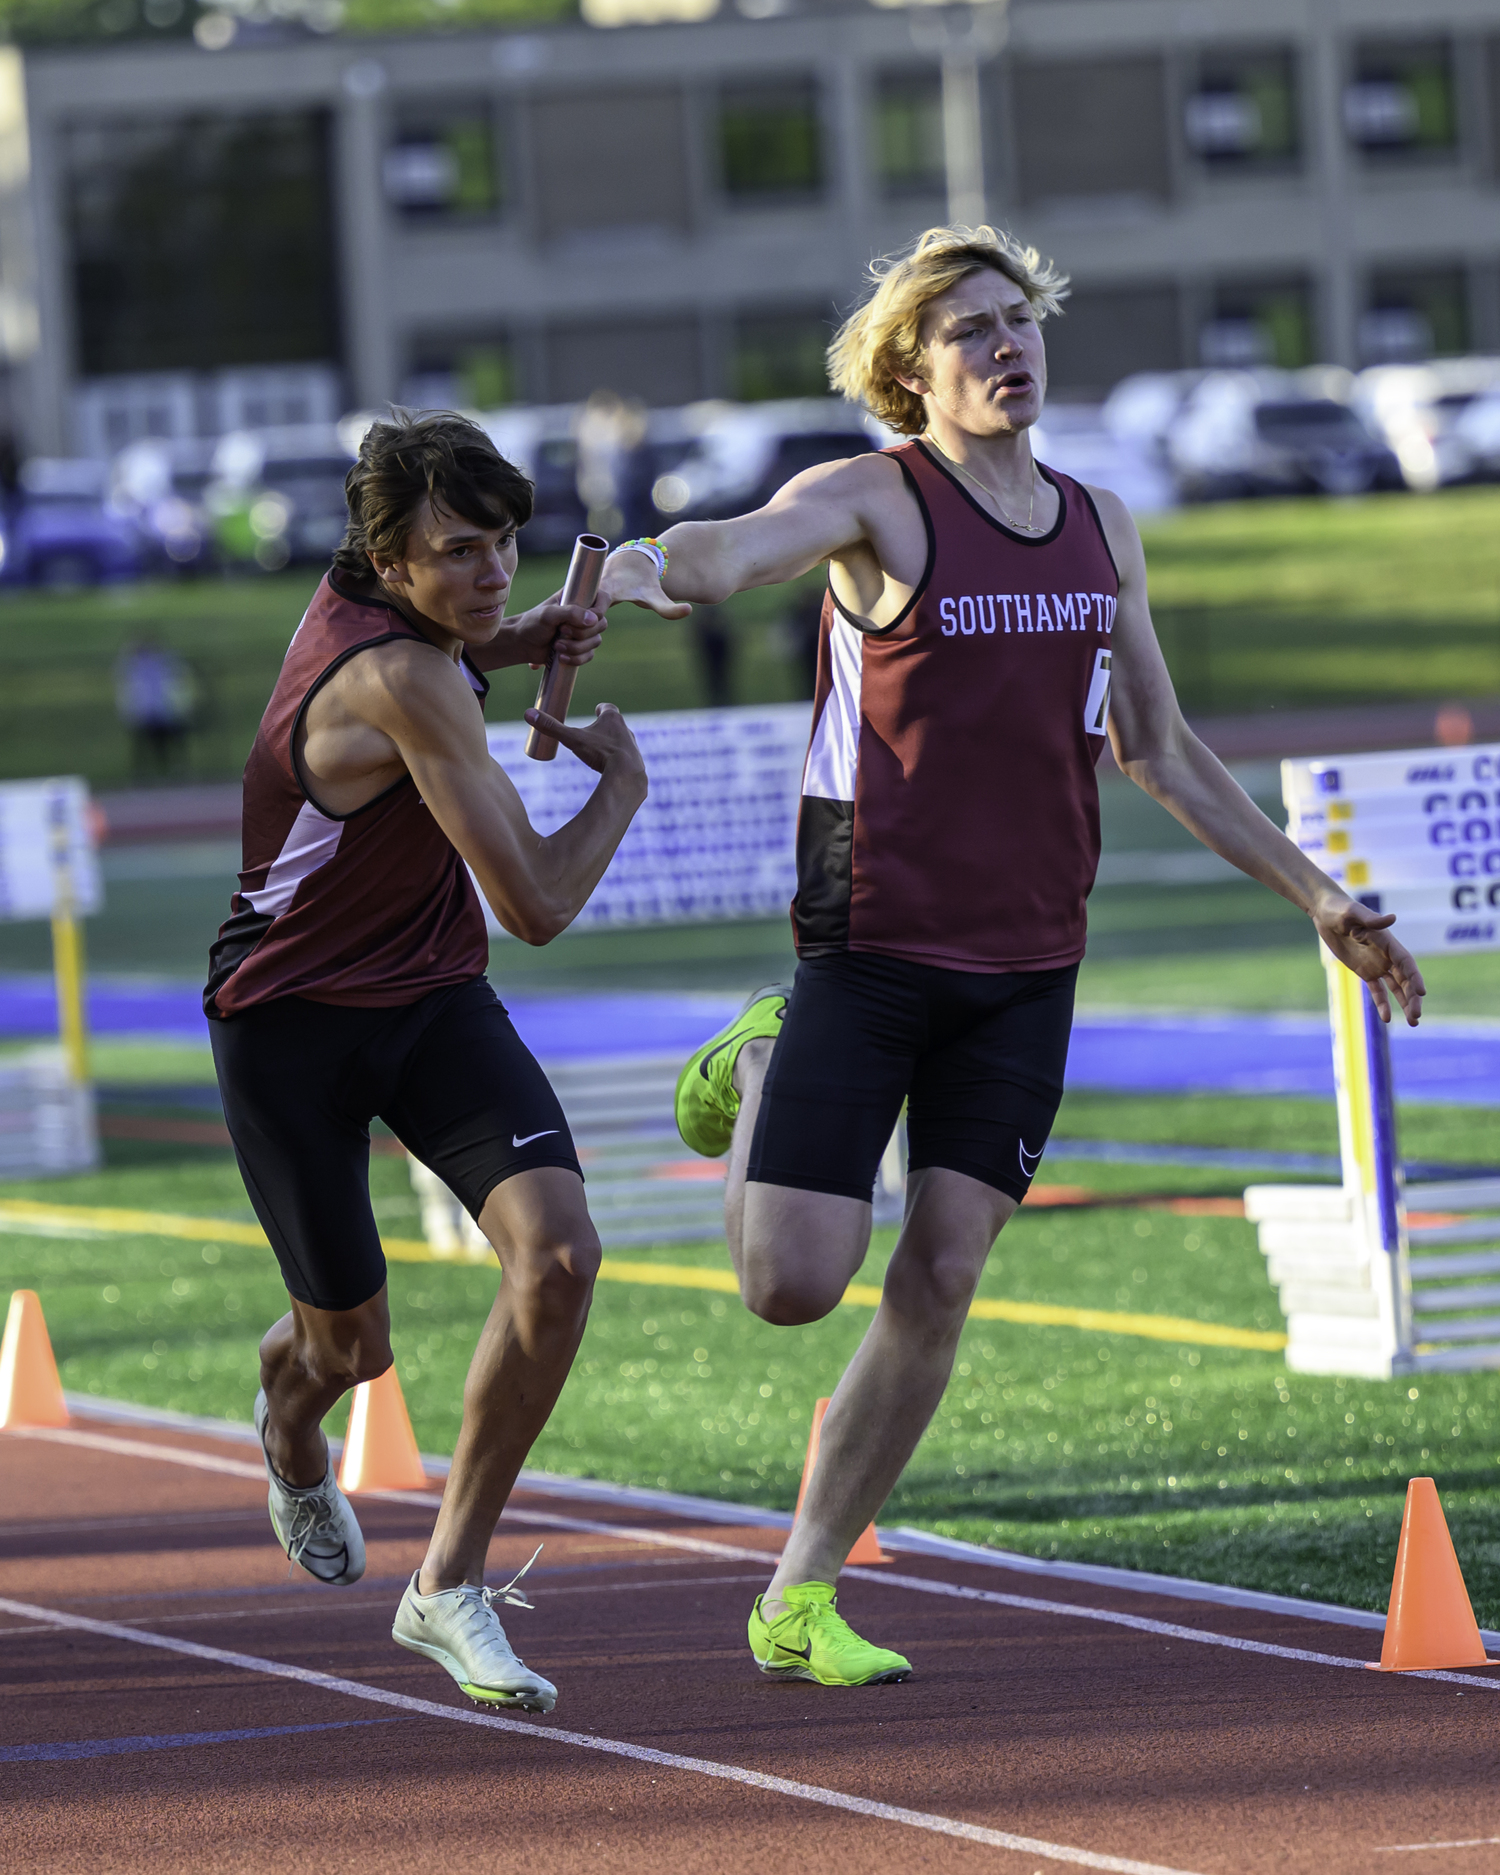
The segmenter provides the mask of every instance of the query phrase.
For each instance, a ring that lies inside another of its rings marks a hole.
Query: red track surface
[[[432,1871],[786,1871],[868,1875],[914,1868],[1013,1875],[1078,1866],[1202,1872],[1478,1872],[1500,1868],[1500,1674],[1418,1679],[1347,1670],[1340,1662],[1375,1657],[1376,1636],[1353,1629],[920,1557],[846,1580],[840,1602],[857,1627],[910,1653],[918,1672],[909,1684],[848,1691],[766,1682],[744,1647],[744,1615],[768,1569],[740,1552],[774,1553],[778,1532],[690,1523],[655,1512],[533,1495],[519,1498],[494,1541],[492,1569],[511,1572],[545,1539],[533,1577],[536,1612],[507,1611],[519,1649],[562,1688],[555,1715],[484,1723],[443,1672],[393,1646],[387,1631],[402,1583],[419,1561],[432,1513],[422,1501],[361,1499],[370,1570],[357,1588],[329,1591],[289,1572],[270,1535],[251,1448],[173,1433],[88,1425],[75,1436],[0,1434],[0,1784],[7,1871],[169,1872]],[[202,1456],[208,1469],[97,1446],[102,1439]],[[92,1744],[90,1754],[16,1761],[17,1749]],[[209,1742],[198,1734],[301,1726],[326,1729]],[[45,1625],[16,1604],[128,1632]],[[245,1657],[244,1665],[145,1643],[144,1636]],[[1297,1660],[1233,1647],[1234,1639],[1326,1657]],[[130,1739],[131,1748],[101,1756],[96,1742]],[[1394,1845],[1474,1843],[1389,1854]]]

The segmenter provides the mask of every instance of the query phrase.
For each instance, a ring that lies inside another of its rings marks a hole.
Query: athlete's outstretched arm
[[[686,616],[693,603],[718,603],[741,590],[795,579],[831,557],[871,539],[879,526],[879,509],[901,483],[897,465],[880,456],[867,455],[816,466],[789,480],[762,509],[736,519],[678,523],[660,538],[670,558],[665,581],[658,580],[653,558],[638,551],[617,550],[606,563],[599,598],[600,609],[628,601],[670,618]]]
[[[405,641],[361,655],[349,668],[360,680],[348,693],[350,705],[369,727],[389,739],[439,825],[472,870],[502,926],[528,943],[544,945],[569,925],[593,892],[648,791],[644,764],[625,721],[612,705],[601,705],[591,728],[568,732],[567,744],[600,773],[600,781],[579,814],[551,835],[542,836],[531,826],[514,784],[490,755],[472,690],[458,666],[434,647]]]
[[[1207,846],[1305,912],[1332,953],[1364,979],[1383,1020],[1390,1020],[1389,989],[1400,1004],[1410,1025],[1418,1022],[1425,986],[1415,960],[1389,929],[1395,917],[1372,913],[1331,880],[1266,817],[1184,720],[1154,631],[1148,605],[1145,557],[1138,531],[1124,503],[1108,490],[1092,490],[1120,576],[1119,604],[1114,628],[1109,733],[1118,766]]]

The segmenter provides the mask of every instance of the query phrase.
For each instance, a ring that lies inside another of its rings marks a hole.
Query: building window
[[[771,201],[817,195],[823,183],[823,153],[816,86],[810,81],[724,87],[720,100],[720,145],[722,182],[726,194],[735,199]]]
[[[1299,155],[1299,130],[1294,53],[1286,51],[1207,54],[1200,63],[1197,88],[1187,96],[1184,106],[1184,135],[1189,148],[1205,163],[1215,167],[1234,168],[1294,165]]]
[[[1445,40],[1403,42],[1368,42],[1356,48],[1352,78],[1344,93],[1343,110],[1346,131],[1352,143],[1372,158],[1452,154],[1458,145],[1458,129],[1451,43]]]
[[[505,335],[489,334],[470,337],[435,336],[420,340],[413,347],[411,368],[402,387],[401,402],[413,408],[493,410],[516,402],[520,395],[516,361],[512,345]]]
[[[732,359],[733,395],[742,402],[791,397],[821,397],[829,395],[825,356],[832,333],[829,323],[818,314],[746,315],[735,322]]]
[[[1292,370],[1313,362],[1314,349],[1311,292],[1305,280],[1221,285],[1214,291],[1210,316],[1202,325],[1199,335],[1199,360],[1206,366],[1224,368],[1250,368],[1269,365]]]
[[[327,120],[322,113],[215,113],[79,122],[65,127],[61,139],[73,278],[79,368],[85,376],[337,360],[339,349]]]
[[[382,165],[383,191],[392,209],[404,220],[469,219],[494,215],[502,198],[493,119],[484,101],[467,106],[403,107],[399,109]]]
[[[1417,270],[1381,270],[1370,278],[1366,308],[1359,321],[1360,361],[1367,364],[1415,361],[1437,356],[1463,355],[1470,344],[1467,283],[1463,270],[1453,267]]]
[[[1149,55],[1107,59],[1018,64],[1013,68],[1012,90],[1021,193],[1026,202],[1134,198],[1142,203],[1167,199],[1171,186],[1165,63],[1160,57]]]
[[[897,197],[944,192],[946,179],[941,79],[938,72],[884,75],[876,83],[873,110],[873,158],[875,171],[884,195]]]

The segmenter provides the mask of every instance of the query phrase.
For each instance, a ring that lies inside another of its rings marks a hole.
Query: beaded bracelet
[[[664,579],[668,568],[669,558],[667,551],[658,539],[650,537],[640,537],[623,543],[615,551],[637,551],[645,554],[656,563],[659,581]]]

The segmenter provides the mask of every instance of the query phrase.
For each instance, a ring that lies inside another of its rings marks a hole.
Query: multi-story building
[[[858,296],[867,263],[946,214],[943,119],[934,9],[790,0],[726,0],[722,13],[695,24],[550,29],[381,40],[328,36],[38,53],[25,59],[34,305],[0,320],[20,372],[22,430],[31,450],[100,450],[148,429],[183,434],[385,400],[569,401],[606,388],[656,404],[817,391],[829,322]],[[1346,363],[1500,347],[1500,0],[1182,0],[1012,0],[1007,41],[980,69],[984,177],[989,213],[1071,270],[1075,292],[1049,338],[1055,392],[1088,397],[1132,369],[1214,362]],[[15,294],[16,261],[0,248],[0,314]]]

